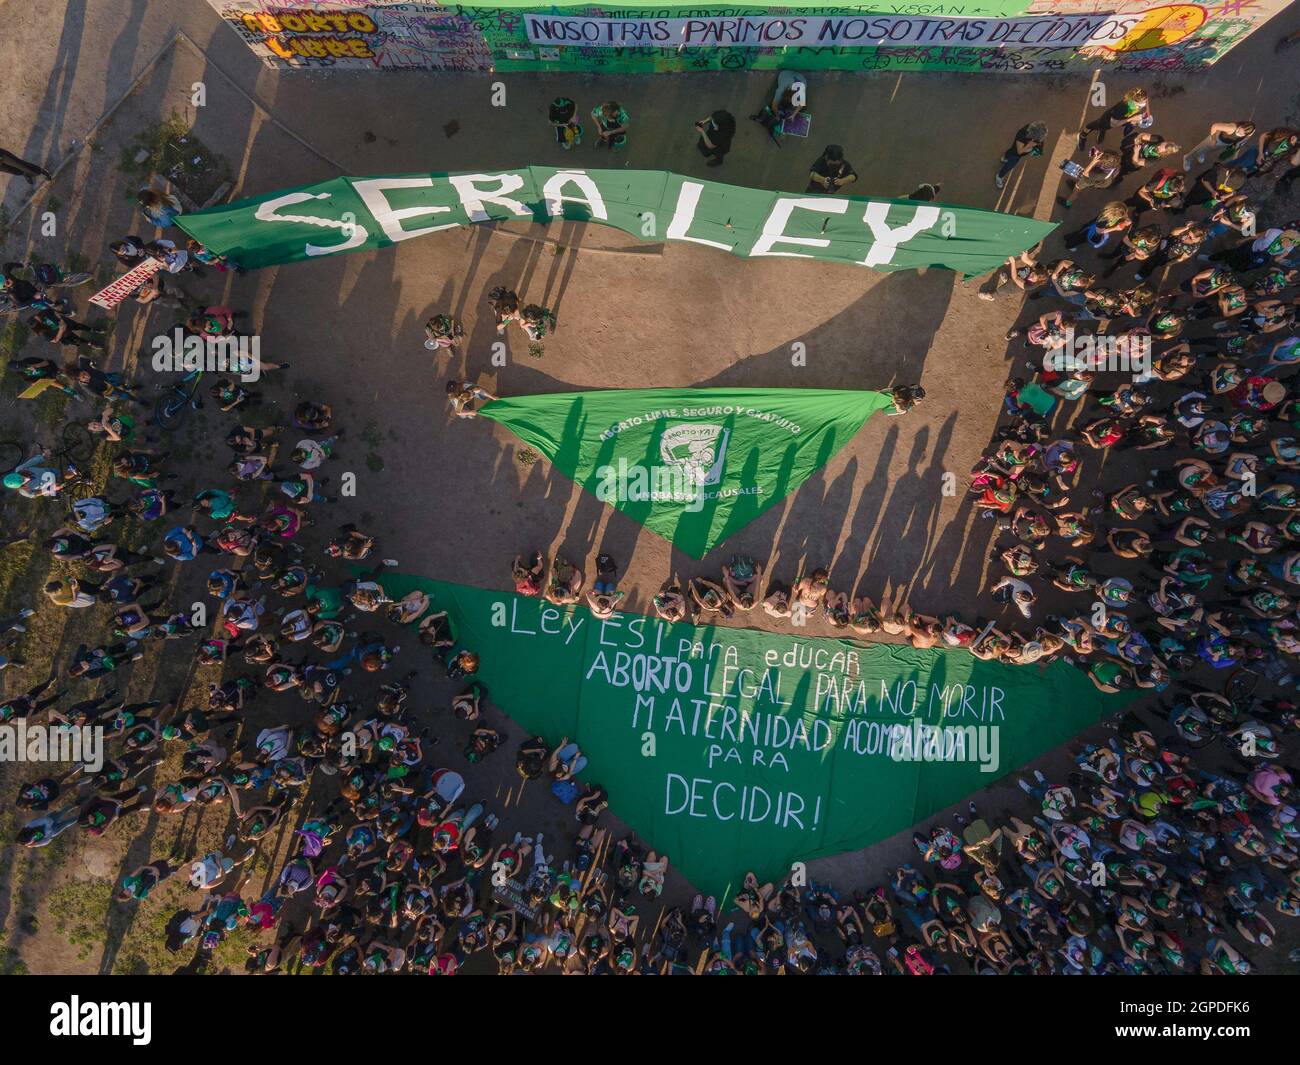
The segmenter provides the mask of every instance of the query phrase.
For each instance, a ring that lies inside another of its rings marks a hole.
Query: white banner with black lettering
[[[593,18],[528,14],[524,16],[528,38],[534,44],[613,48],[630,47],[861,47],[930,45],[996,48],[1003,47],[1116,45],[1140,23],[1142,14],[1096,14],[1010,18],[943,18],[876,15],[813,17]]]

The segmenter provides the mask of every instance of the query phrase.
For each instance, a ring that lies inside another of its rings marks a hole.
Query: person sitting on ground
[[[669,580],[653,598],[653,603],[657,616],[668,622],[677,622],[684,621],[687,616],[687,603],[678,583],[674,580]]]
[[[545,564],[541,551],[534,551],[527,559],[522,555],[517,555],[512,565],[512,577],[516,593],[527,597],[537,597],[542,595],[545,575]]]
[[[425,324],[425,332],[426,338],[424,346],[428,349],[438,351],[450,351],[455,349],[459,341],[464,335],[464,329],[460,322],[451,316],[444,313],[440,313],[431,317]]]
[[[552,563],[544,597],[548,601],[556,605],[569,605],[579,602],[584,581],[583,573],[568,560],[558,556]]]
[[[924,399],[926,394],[924,388],[918,384],[913,385],[897,386],[889,390],[889,394],[893,402],[894,410],[890,413],[897,414],[907,413],[918,403]]]
[[[807,82],[803,75],[794,71],[783,70],[779,72],[773,91],[760,110],[749,117],[767,129],[772,140],[779,146],[783,124],[796,116],[807,107]]]
[[[489,402],[499,398],[474,382],[466,381],[449,381],[446,387],[447,396],[455,418],[476,418],[479,412],[472,405],[478,400]]]
[[[606,554],[600,554],[596,562],[596,577],[591,590],[587,594],[588,603],[593,615],[600,618],[607,618],[612,616],[620,600],[624,597],[625,593],[617,589],[617,566],[612,557]]]
[[[723,585],[729,602],[736,609],[750,611],[756,604],[756,591],[763,568],[751,557],[737,554],[723,567],[722,574]]]
[[[820,609],[826,597],[829,586],[829,573],[823,568],[815,568],[812,572],[798,579],[791,590],[791,605],[792,615],[798,613],[805,619]]]
[[[716,583],[701,577],[690,578],[687,587],[688,593],[696,608],[700,618],[709,619],[716,614],[728,619],[732,613],[732,608],[725,589]]]

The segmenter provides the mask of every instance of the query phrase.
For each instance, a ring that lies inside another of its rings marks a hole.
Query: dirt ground
[[[943,271],[889,274],[796,260],[742,261],[701,247],[643,245],[610,230],[560,222],[550,227],[486,226],[411,240],[397,248],[185,284],[207,299],[247,311],[265,358],[293,363],[258,416],[269,422],[298,396],[329,400],[347,431],[339,468],[357,473],[359,495],[336,512],[372,530],[404,570],[490,587],[506,587],[509,558],[532,547],[587,562],[608,551],[622,564],[629,611],[643,611],[668,574],[713,576],[732,551],[754,555],[780,580],[817,565],[829,566],[833,585],[931,613],[974,610],[987,577],[992,522],[981,522],[963,494],[943,495],[944,473],[963,481],[991,438],[1005,381],[1022,358],[1002,338],[1019,311],[1016,300],[978,301],[975,286]],[[864,193],[903,196],[922,180],[942,183],[942,201],[1058,219],[1058,162],[1068,154],[1091,90],[1087,80],[917,74],[817,76],[811,90],[814,139],[775,147],[745,118],[770,84],[768,75],[681,75],[610,79],[509,75],[505,108],[491,106],[491,77],[395,73],[378,76],[265,71],[203,5],[101,3],[43,4],[0,43],[14,104],[0,118],[0,144],[28,157],[63,164],[30,206],[21,179],[7,179],[5,256],[80,257],[111,278],[107,243],[143,224],[129,202],[136,185],[121,156],[140,131],[176,112],[228,167],[239,198],[329,177],[551,163],[610,166],[594,149],[563,156],[545,121],[546,102],[562,91],[587,107],[616,96],[632,114],[632,138],[618,165],[668,169],[738,184],[797,190],[824,143],[842,143]],[[476,378],[501,395],[646,386],[877,388],[922,381],[928,400],[905,419],[878,417],[800,489],[697,563],[538,462],[525,470],[514,460],[518,442],[494,423],[450,419],[441,388],[449,376]],[[140,907],[108,907],[108,881],[146,860],[219,843],[225,815],[134,818],[91,845],[13,853],[14,815],[5,812],[0,860],[0,962],[38,972],[159,971],[176,965],[155,946],[173,891]],[[1258,33],[1205,75],[1150,83],[1160,132],[1191,144],[1211,120],[1240,116],[1268,126],[1297,118],[1300,65],[1271,63],[1274,34]],[[484,294],[499,283],[557,311],[558,325],[538,360],[514,332],[505,368],[488,362],[495,335]],[[508,804],[505,825],[568,835],[567,814],[542,793],[516,795],[508,757],[498,755],[470,784]],[[51,660],[66,662],[88,623],[43,611],[23,654],[32,665],[0,676],[9,692],[44,676]],[[812,878],[857,887],[916,854],[907,833],[864,851],[812,863]],[[172,447],[188,466],[181,492],[212,484],[227,455],[214,417],[194,417]],[[117,312],[109,365],[152,382],[140,353],[172,320],[132,305]],[[136,664],[128,679],[132,698],[170,698],[204,682],[170,646]],[[1055,150],[1023,166],[1000,194],[991,177],[1011,133],[1032,118],[1048,122]],[[741,119],[735,149],[721,170],[709,170],[694,149],[693,120],[720,106]],[[7,391],[0,400],[0,439],[42,438],[69,412],[53,403],[23,407]],[[21,547],[0,556],[0,616],[33,592],[49,563]],[[459,355],[436,361],[423,347],[422,322],[438,310],[463,318],[469,333]],[[449,684],[423,677],[415,697],[445,724]],[[986,814],[1021,806],[1013,782],[975,797]],[[280,866],[266,853],[245,890],[258,892]],[[6,352],[34,354],[45,345],[9,333]],[[673,875],[667,898],[689,898],[692,888]],[[1044,772],[1069,764],[1061,750],[1043,758]],[[41,235],[42,211],[54,211],[58,233]],[[807,366],[791,365],[793,344],[806,346]],[[206,86],[206,106],[190,105],[195,83]],[[1104,484],[1134,472],[1104,469]]]

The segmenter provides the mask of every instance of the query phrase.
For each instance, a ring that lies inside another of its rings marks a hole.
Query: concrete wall
[[[1188,71],[1208,66],[1289,4],[1291,0],[1230,0],[1210,5],[1144,0],[973,0],[951,3],[881,3],[874,6],[782,7],[759,5],[728,8],[667,3],[661,7],[561,7],[510,0],[484,7],[380,0],[304,0],[284,6],[253,0],[207,0],[221,16],[269,66],[293,68],[408,69],[489,71],[560,70],[615,73],[792,68],[1047,73],[1090,71],[1103,64],[1124,72]]]

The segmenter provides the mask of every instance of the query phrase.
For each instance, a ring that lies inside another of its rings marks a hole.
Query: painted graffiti
[[[268,66],[391,70],[504,71],[542,70],[635,73],[726,70],[773,70],[795,65],[807,70],[936,71],[1045,74],[1089,71],[1102,64],[1123,72],[1187,72],[1208,66],[1285,7],[1289,0],[1208,0],[1204,4],[1146,0],[967,0],[957,3],[899,0],[845,7],[792,6],[606,7],[552,3],[507,8],[393,0],[300,0],[282,5],[264,0],[208,0],[226,22]],[[1047,16],[1058,25],[1089,25],[1087,19],[1101,20],[1098,35],[974,30],[974,23],[1027,26]],[[622,27],[620,40],[593,41],[560,26],[599,26],[606,22]],[[908,19],[913,32],[902,39],[876,35],[871,26],[901,27]],[[690,22],[698,39],[683,47],[675,28]],[[793,34],[789,27],[801,19],[805,26],[832,27],[822,32]],[[669,40],[653,28],[658,25],[673,25]],[[555,28],[551,35],[536,32],[538,24]]]
[[[330,4],[306,2],[278,5],[250,0],[208,0],[221,16],[270,67],[339,67],[373,69],[491,70],[492,52],[482,30],[454,8],[426,3],[386,3],[380,0],[360,4],[354,0],[335,0]]]

